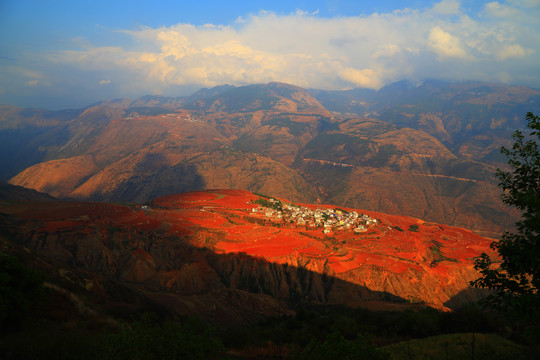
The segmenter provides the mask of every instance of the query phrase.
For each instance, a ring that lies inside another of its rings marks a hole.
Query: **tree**
[[[539,292],[540,284],[540,154],[538,143],[540,136],[540,117],[536,116],[529,112],[526,116],[527,126],[530,131],[527,136],[517,129],[512,136],[514,142],[511,150],[504,147],[500,150],[508,159],[510,171],[505,171],[498,169],[496,175],[499,180],[499,187],[503,190],[502,199],[505,204],[515,207],[521,211],[521,219],[516,224],[515,232],[505,232],[500,240],[492,243],[491,248],[497,251],[500,257],[500,265],[495,267],[493,261],[485,252],[475,260],[475,268],[480,271],[481,277],[470,284],[474,286],[492,289],[494,293],[485,299],[485,303],[500,309],[527,316],[530,320],[540,314],[540,296]]]

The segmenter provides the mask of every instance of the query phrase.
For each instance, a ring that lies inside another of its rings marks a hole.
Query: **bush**
[[[377,360],[389,359],[388,354],[377,348],[367,337],[359,335],[356,339],[351,341],[347,340],[337,332],[333,332],[322,344],[318,339],[313,339],[295,358],[301,360],[307,359],[314,360],[339,359],[360,360],[362,359]]]
[[[44,276],[36,271],[25,266],[15,257],[0,253],[0,330],[17,327],[27,316],[33,306],[40,303],[43,299],[44,292],[42,284],[43,284]]]
[[[143,318],[124,327],[117,333],[110,333],[105,338],[105,343],[102,359],[139,359],[143,360],[160,359],[196,359],[215,358],[224,348],[222,343],[210,333],[210,329],[200,322],[192,319],[182,322],[168,320],[162,323],[157,323],[148,316],[143,316]]]

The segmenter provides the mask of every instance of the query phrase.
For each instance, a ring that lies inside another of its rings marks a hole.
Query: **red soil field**
[[[211,229],[221,229],[225,235],[224,239],[215,245],[215,250],[223,252],[244,252],[251,255],[273,258],[277,256],[285,256],[295,253],[316,257],[323,256],[329,259],[329,263],[337,274],[367,264],[382,266],[401,273],[408,268],[419,268],[418,264],[427,253],[432,252],[438,263],[445,263],[447,257],[451,262],[471,264],[473,259],[483,251],[487,251],[492,240],[484,238],[466,230],[428,223],[410,217],[394,216],[367,211],[358,211],[379,220],[380,224],[359,235],[347,230],[336,230],[329,236],[324,235],[321,230],[309,230],[305,227],[272,222],[260,213],[251,213],[251,209],[258,206],[251,202],[258,197],[250,192],[236,190],[213,190],[187,193],[156,199],[153,204],[169,209],[174,208],[177,219],[187,223]],[[336,208],[328,205],[309,205],[310,208]],[[153,210],[158,218],[168,210]],[[346,257],[340,256],[338,252],[345,252],[356,255]],[[418,231],[409,231],[410,225],[418,225]],[[263,221],[265,225],[259,225]]]
[[[79,228],[96,223],[106,223],[116,227],[154,231],[158,236],[165,235],[183,236],[195,246],[205,246],[217,253],[242,253],[276,263],[287,263],[296,266],[300,260],[310,269],[361,283],[375,290],[392,292],[396,280],[410,287],[424,281],[439,298],[425,298],[424,301],[441,306],[443,302],[465,288],[474,275],[472,267],[475,258],[483,252],[493,253],[489,247],[492,241],[466,230],[424,222],[414,218],[357,210],[379,221],[358,235],[351,230],[335,230],[330,234],[324,234],[322,229],[286,223],[251,210],[260,206],[253,202],[261,197],[248,192],[239,190],[209,190],[162,197],[154,200],[150,207],[130,206],[100,203],[64,202],[32,203],[0,202],[0,211],[25,218],[39,219],[42,231],[53,232]],[[422,297],[421,291],[411,287],[410,292],[409,297]],[[336,208],[328,205],[309,205],[311,209]],[[149,255],[139,249],[135,253],[144,259]]]

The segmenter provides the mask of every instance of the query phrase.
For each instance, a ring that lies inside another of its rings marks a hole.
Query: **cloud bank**
[[[171,94],[224,84],[238,85],[282,81],[309,88],[342,89],[361,87],[377,89],[391,82],[406,78],[418,79],[433,78],[452,80],[477,80],[526,85],[540,88],[540,30],[537,24],[540,12],[536,1],[512,0],[486,3],[481,10],[474,13],[458,0],[445,0],[424,9],[404,9],[388,13],[375,13],[368,15],[333,18],[320,17],[315,11],[311,13],[300,11],[286,16],[264,11],[240,18],[233,24],[195,26],[182,23],[171,26],[156,28],[143,27],[135,30],[111,31],[110,36],[123,39],[120,45],[101,44],[43,54],[41,65],[26,71],[39,73],[39,78],[24,77],[24,83],[36,88],[43,84],[61,86],[76,75],[83,92],[103,91],[105,85],[119,96],[135,96],[147,93]],[[51,71],[56,66],[63,71]]]

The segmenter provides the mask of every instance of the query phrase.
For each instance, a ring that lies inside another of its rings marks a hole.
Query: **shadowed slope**
[[[18,246],[23,246],[71,271],[84,271],[120,282],[182,314],[193,313],[205,314],[217,321],[230,321],[279,313],[286,302],[309,302],[385,308],[403,306],[403,299],[411,303],[424,303],[438,307],[467,287],[468,281],[477,275],[472,268],[472,258],[488,248],[490,241],[465,230],[423,222],[416,219],[366,212],[366,216],[377,219],[379,223],[360,233],[336,228],[330,236],[323,234],[322,230],[278,221],[252,210],[262,198],[246,191],[230,190],[218,190],[183,194],[156,199],[151,207],[139,208],[101,203],[63,202],[1,202],[2,232],[9,235]]]

